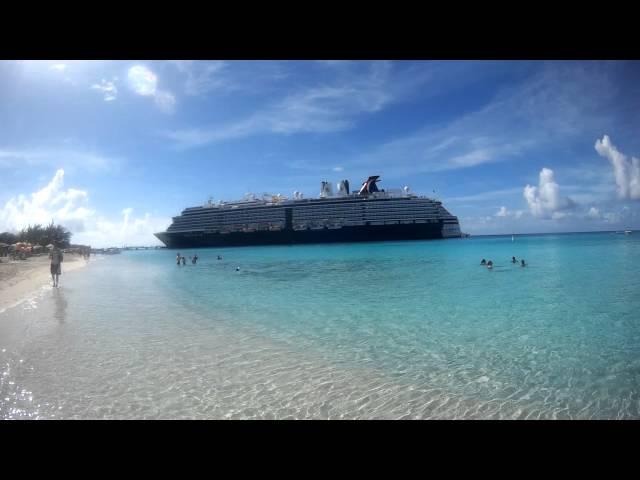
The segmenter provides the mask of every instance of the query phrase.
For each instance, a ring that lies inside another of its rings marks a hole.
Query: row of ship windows
[[[341,214],[342,213],[325,212],[321,214],[311,215],[313,214],[295,215],[292,217],[294,221],[298,220],[320,218],[334,218],[338,219],[343,218],[349,218],[386,217],[390,216],[397,217],[437,216],[442,217],[450,217],[450,215],[443,215],[437,212],[420,211],[382,212],[352,212]],[[241,217],[217,219],[205,219],[195,220],[179,218],[174,221],[174,225],[193,225],[215,223],[227,224],[232,223],[260,222],[279,221],[284,220],[283,216],[261,217]]]
[[[341,204],[329,205],[325,204],[321,205],[317,205],[299,206],[294,209],[294,214],[303,211],[309,211],[322,210],[320,211],[335,210],[385,209],[385,210],[398,208],[403,209],[414,207],[430,207],[436,209],[442,209],[442,207],[429,201],[420,202],[416,201],[402,201],[390,203],[388,202],[368,203],[364,203],[360,205],[349,205]],[[244,210],[225,211],[227,212],[213,211],[185,212],[181,216],[192,218],[205,216],[231,214],[231,215],[256,214],[262,216],[273,214],[282,214],[285,207],[281,207],[276,210],[270,210],[266,208],[262,208],[243,211]]]
[[[312,216],[297,216],[292,219],[293,223],[306,222],[343,222],[384,221],[404,221],[418,219],[437,219],[457,221],[457,217],[449,215],[444,216],[440,215],[428,214],[421,212],[411,213],[395,214],[383,213],[377,214],[373,213],[362,215],[334,215]],[[168,230],[194,228],[215,227],[230,226],[240,224],[277,224],[286,222],[283,218],[275,218],[269,219],[263,217],[261,218],[252,218],[217,221],[199,221],[195,222],[191,221],[174,222]]]
[[[293,218],[313,216],[334,215],[344,215],[383,214],[423,214],[427,213],[431,214],[450,215],[450,213],[444,209],[433,209],[417,208],[394,209],[352,210],[329,210],[325,209],[319,210],[308,210],[301,212],[293,212]],[[271,219],[279,219],[284,218],[284,211],[273,212],[268,215],[260,214],[257,211],[252,214],[245,213],[232,215],[200,217],[196,218],[178,217],[174,217],[174,222],[178,223],[187,222],[198,222],[210,220],[221,221],[238,221],[248,218]]]
[[[294,209],[295,212],[314,210],[325,210],[340,209],[351,210],[374,209],[410,208],[418,207],[423,208],[433,208],[435,209],[443,207],[430,203],[426,203],[406,202],[408,203],[385,204],[345,205],[315,206],[311,206],[304,208]]]
[[[294,221],[301,220],[331,218],[339,219],[346,218],[366,218],[371,217],[375,218],[382,217],[417,217],[422,216],[446,218],[456,218],[447,212],[446,214],[430,211],[405,211],[391,212],[387,211],[379,212],[367,212],[331,213],[325,211],[321,214],[311,215],[313,214],[295,215],[292,217]],[[189,219],[179,218],[174,221],[174,225],[178,225],[182,226],[191,225],[196,226],[200,224],[227,224],[253,222],[283,221],[285,219],[281,216],[272,216],[268,217],[260,216],[245,217],[206,219],[193,220]]]
[[[359,218],[376,217],[374,218],[383,217],[416,217],[421,216],[440,217],[443,216],[435,212],[423,212],[368,212],[357,214],[349,214],[345,215],[337,214],[329,214],[325,213],[321,215],[306,215],[294,216],[293,219],[326,218]]]
[[[284,219],[284,213],[279,211],[279,214],[261,215],[247,215],[221,216],[214,216],[199,218],[190,218],[178,217],[174,218],[174,222],[194,222],[209,221],[213,220],[218,221],[237,221],[248,218],[275,219]]]
[[[411,223],[415,221],[422,222],[438,222],[439,218],[406,218],[402,219],[396,218],[370,218],[368,219],[343,219],[339,221],[331,221],[328,219],[324,219],[304,221],[299,221],[293,222],[293,226],[317,224],[355,225],[361,225],[370,222],[388,222],[395,223],[400,222]],[[194,226],[173,226],[169,227],[168,231],[185,231],[201,229],[215,229],[232,227],[249,226],[253,227],[260,226],[277,226],[284,227],[285,222],[247,222],[245,223],[238,223],[230,225],[214,225],[210,224]]]
[[[385,224],[432,223],[438,223],[437,219],[416,219],[412,220],[394,220],[348,221],[342,222],[336,226],[378,225]],[[240,230],[246,228],[254,229],[279,228],[283,228],[286,226],[283,223],[279,224],[237,224],[231,227],[232,230]],[[169,229],[169,231],[176,233],[183,232],[206,231],[213,232],[231,228],[229,227],[204,227],[197,229]],[[308,228],[335,225],[330,223],[316,222],[308,222],[300,223],[294,222],[293,227],[297,229],[304,228]],[[446,230],[455,231],[455,227]]]

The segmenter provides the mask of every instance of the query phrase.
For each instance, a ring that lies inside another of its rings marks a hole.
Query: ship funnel
[[[322,181],[321,184],[320,198],[327,198],[332,196],[332,187],[331,183],[326,181]]]
[[[348,180],[341,180],[337,185],[338,190],[338,194],[341,196],[348,196],[349,194],[349,185]]]
[[[369,176],[367,180],[362,184],[359,194],[365,196],[369,194],[374,193],[379,191],[375,183],[378,182],[379,176],[375,176]]]

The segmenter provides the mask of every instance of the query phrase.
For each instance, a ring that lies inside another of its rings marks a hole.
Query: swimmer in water
[[[480,263],[482,265],[486,265],[486,263],[487,263],[485,259],[483,258]]]
[[[181,258],[180,253],[177,253],[176,259],[177,265],[180,265],[180,260]]]
[[[492,269],[493,267],[493,263],[490,259],[487,263],[487,267],[488,269]]]
[[[222,258],[219,254],[217,257],[217,260],[221,260]]]
[[[238,265],[236,268],[236,271],[240,271],[240,267]]]
[[[517,263],[517,261],[515,257],[513,255],[512,259],[512,263],[515,263],[513,264]]]
[[[526,266],[525,261],[523,258],[521,261],[521,266],[524,267]]]

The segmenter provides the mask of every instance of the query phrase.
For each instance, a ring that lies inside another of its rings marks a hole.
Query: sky
[[[354,187],[371,175],[381,175],[380,188],[410,187],[413,193],[438,198],[451,213],[458,216],[462,230],[472,235],[640,229],[640,62],[634,61],[87,61],[41,61],[0,61],[0,231],[16,231],[30,224],[61,223],[73,232],[72,242],[95,246],[160,245],[152,233],[164,230],[185,207],[204,204],[208,199],[234,201],[249,192],[291,195],[300,190],[307,197],[318,197],[321,181],[349,180]]]

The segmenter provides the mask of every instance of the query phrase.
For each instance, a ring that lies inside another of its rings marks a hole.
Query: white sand
[[[18,303],[23,299],[43,286],[52,283],[50,271],[50,261],[47,255],[28,258],[27,260],[10,260],[6,257],[0,257],[0,313],[9,307]],[[64,274],[82,267],[87,263],[81,256],[73,254],[65,254],[62,266],[62,274],[60,278],[60,284],[64,284]]]

